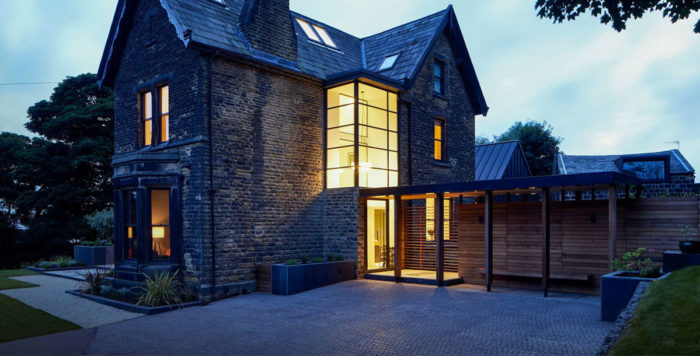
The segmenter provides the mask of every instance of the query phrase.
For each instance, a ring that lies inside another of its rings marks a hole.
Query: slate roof
[[[211,0],[159,0],[176,30],[179,37],[187,47],[214,49],[264,62],[326,81],[342,79],[346,76],[364,74],[401,89],[409,88],[439,35],[446,32],[452,45],[456,60],[460,65],[459,70],[476,113],[485,115],[488,109],[452,7],[425,17],[365,38],[358,38],[333,27],[292,11],[289,16],[300,18],[310,23],[319,25],[325,29],[337,45],[335,49],[310,41],[296,21],[292,21],[296,32],[298,56],[295,63],[252,48],[237,25],[246,0],[224,0],[226,7]],[[124,40],[121,35],[128,32],[137,0],[119,0],[98,73],[98,83],[109,83],[114,73]],[[399,53],[397,61],[392,68],[378,73],[378,68],[384,57]]]
[[[475,180],[494,180],[506,178],[513,178],[512,176],[504,177],[508,167],[514,159],[516,155],[519,155],[526,168],[527,174],[522,176],[527,176],[531,175],[521,147],[518,140],[509,141],[485,144],[475,146]]]
[[[689,174],[694,173],[694,169],[677,148],[672,150],[646,153],[619,155],[566,155],[562,153],[557,155],[555,165],[555,172],[558,174],[570,174],[600,172],[610,171],[621,172],[616,163],[617,159],[624,158],[657,157],[661,158],[665,157],[669,157],[671,174]]]

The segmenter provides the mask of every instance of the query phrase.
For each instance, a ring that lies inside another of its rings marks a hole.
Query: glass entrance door
[[[394,227],[393,200],[373,200],[371,199],[367,201],[367,208],[366,217],[367,221],[366,228],[366,265],[367,271],[376,271],[387,270],[393,268],[394,252]]]

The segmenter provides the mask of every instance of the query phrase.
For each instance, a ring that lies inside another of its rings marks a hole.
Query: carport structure
[[[598,253],[604,249],[607,254],[597,260],[608,262],[604,270],[612,270],[612,261],[618,253],[618,198],[623,197],[627,200],[640,198],[640,179],[615,172],[598,172],[594,173],[534,177],[381,188],[368,188],[360,190],[361,199],[385,199],[393,201],[394,213],[394,224],[393,279],[398,282],[408,280],[401,275],[405,265],[406,231],[410,217],[406,212],[417,201],[434,198],[434,263],[435,277],[431,284],[445,285],[445,201],[452,201],[459,209],[459,241],[456,245],[460,275],[465,280],[474,280],[474,273],[482,273],[486,290],[491,291],[494,274],[494,223],[504,226],[514,225],[513,231],[518,231],[513,218],[508,218],[504,221],[494,221],[494,204],[517,202],[526,202],[525,209],[510,212],[519,221],[530,219],[529,224],[536,220],[540,227],[529,231],[538,231],[541,253],[533,253],[532,249],[517,254],[499,256],[504,265],[516,266],[508,269],[511,275],[541,278],[543,292],[547,297],[551,276],[551,249],[552,213],[570,206],[588,204],[581,200],[581,191],[607,191],[607,219],[600,219],[607,221],[607,246],[595,246]],[[469,227],[483,224],[483,238],[478,245],[463,239],[470,234]],[[474,220],[465,221],[466,211],[483,204],[482,216],[478,216],[478,223]],[[483,268],[474,268],[471,257],[476,249],[483,253]],[[514,261],[518,258],[522,259],[523,270],[519,272]],[[539,264],[541,268],[540,274],[533,274],[531,267]],[[556,276],[562,279],[571,278],[570,274]],[[629,195],[631,186],[636,190],[634,196]],[[599,208],[604,201],[598,200],[594,202]],[[556,228],[566,225],[564,221],[559,221]],[[590,220],[595,223],[596,215],[591,215]],[[511,244],[520,244],[515,237]],[[585,266],[585,255],[583,258],[581,264]]]

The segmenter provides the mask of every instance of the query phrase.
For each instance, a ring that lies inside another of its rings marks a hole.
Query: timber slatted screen
[[[435,270],[436,266],[436,250],[435,241],[429,241],[427,238],[426,223],[426,207],[404,207],[404,230],[405,234],[404,243],[404,268],[408,269],[431,270]],[[449,225],[450,234],[449,239],[444,240],[445,256],[445,271],[450,272],[458,272],[458,220],[456,212],[458,207],[450,203],[451,208],[450,213],[451,218]]]
[[[550,245],[551,277],[563,279],[583,279],[591,275],[597,283],[601,275],[609,272],[608,249],[608,200],[582,200],[582,201],[551,202],[551,240]],[[677,197],[671,198],[618,199],[617,245],[616,255],[620,256],[626,251],[642,247],[655,249],[655,257],[660,258],[665,250],[678,250],[678,241],[684,239],[680,226],[688,223],[696,227],[700,224],[700,197]],[[541,277],[542,230],[540,202],[494,203],[494,232],[493,263],[494,273],[511,276]],[[464,204],[458,206],[459,262],[459,275],[468,283],[483,283],[484,261],[484,204]]]

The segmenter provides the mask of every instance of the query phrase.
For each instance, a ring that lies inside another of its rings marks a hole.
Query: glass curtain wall
[[[385,187],[398,185],[398,134],[397,111],[397,94],[362,83],[356,82],[332,88],[327,90],[326,175],[326,188],[354,187]]]

